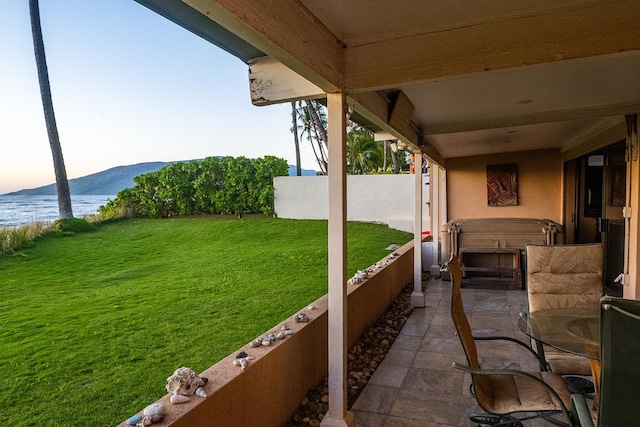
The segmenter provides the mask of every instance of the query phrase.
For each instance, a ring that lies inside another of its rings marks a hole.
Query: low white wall
[[[347,180],[347,220],[354,221],[384,223],[393,228],[408,232],[413,232],[414,214],[414,174],[398,174],[396,175],[348,175]],[[274,178],[275,194],[275,210],[278,218],[303,219],[328,219],[328,176],[290,176]],[[429,182],[428,175],[423,175],[423,230],[429,230]]]

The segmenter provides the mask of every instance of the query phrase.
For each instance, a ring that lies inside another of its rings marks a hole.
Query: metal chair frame
[[[475,340],[504,340],[518,344],[532,353],[540,363],[541,370],[545,370],[545,366],[537,353],[526,343],[510,337],[477,337],[470,334],[471,329],[465,314],[460,293],[461,279],[461,272],[460,265],[456,257],[452,254],[450,260],[441,267],[441,271],[449,271],[451,276],[452,288],[451,315],[459,338],[463,347],[468,365],[453,362],[452,367],[471,374],[472,378],[472,388],[471,393],[478,404],[487,414],[470,414],[470,421],[477,422],[480,427],[489,426],[499,426],[520,427],[522,421],[541,417],[546,418],[559,414],[563,414],[566,421],[563,425],[572,427],[576,425],[574,418],[556,391],[548,384],[531,373],[512,369],[485,369],[480,366],[475,345]],[[541,387],[545,389],[557,404],[559,409],[540,411],[536,409],[527,410],[523,409],[506,413],[495,413],[483,405],[477,394],[479,382],[483,382],[486,389],[486,381],[490,382],[491,378],[482,381],[481,377],[503,375],[525,378],[536,383]],[[524,416],[518,419],[514,417],[515,414]],[[523,413],[535,413],[529,416],[522,414]]]

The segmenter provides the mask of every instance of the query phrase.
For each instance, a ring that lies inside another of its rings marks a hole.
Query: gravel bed
[[[348,375],[347,396],[347,407],[350,408],[354,403],[385,356],[406,322],[413,309],[410,302],[413,284],[409,283],[381,316],[377,320],[373,325],[366,329],[348,354],[347,371]],[[302,401],[292,420],[280,427],[317,427],[328,409],[328,377],[323,382],[309,391]]]

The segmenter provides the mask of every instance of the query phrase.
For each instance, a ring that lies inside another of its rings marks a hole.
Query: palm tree
[[[387,142],[380,143],[376,142],[372,131],[353,122],[349,122],[349,130],[347,134],[347,152],[348,174],[365,174],[379,171],[386,171],[387,160],[391,160],[395,174],[400,172],[400,162],[393,150],[386,150]],[[292,118],[294,138],[304,135],[311,145],[320,170],[319,174],[326,175],[327,171],[328,159],[327,151],[328,147],[327,122],[324,106],[316,101],[310,100],[305,100],[298,103],[292,102]],[[299,141],[294,139],[297,151]],[[300,134],[296,133],[300,128]]]
[[[300,149],[299,145],[298,124],[298,116],[295,101],[291,101],[292,115],[292,126],[291,130],[294,135],[294,140],[296,156],[296,168],[297,176],[301,176],[301,170]]]
[[[368,129],[358,125],[353,125],[349,130],[347,134],[347,154],[348,172],[351,174],[365,174],[373,172],[382,167],[383,161],[383,153],[382,146],[375,141],[373,133]]]
[[[40,21],[39,6],[38,0],[29,0],[29,5],[34,49],[41,95],[47,131],[53,159],[56,181],[56,185],[60,218],[73,218],[71,198],[64,162],[57,129],[53,106],[43,41]]]
[[[320,170],[320,174],[327,175],[328,155],[327,150],[328,146],[327,139],[326,120],[326,116],[322,110],[322,106],[315,101],[306,100],[303,105],[301,101],[297,110],[298,116],[302,125],[301,135],[306,135],[307,140],[310,142]]]

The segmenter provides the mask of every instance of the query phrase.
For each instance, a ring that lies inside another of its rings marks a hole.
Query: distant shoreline
[[[59,212],[57,196],[53,195],[0,195],[0,228],[18,227],[24,225],[36,222],[52,222],[59,218]],[[109,199],[114,199],[116,195],[72,195],[72,207],[75,218],[82,218],[87,215],[97,214],[99,207],[106,204]]]
[[[78,178],[69,179],[69,185],[72,196],[87,196],[116,194],[126,188],[131,188],[135,186],[134,177],[156,171],[172,163],[178,163],[178,161],[173,162],[148,162],[131,165],[119,166]],[[1,196],[31,195],[36,196],[54,196],[58,194],[54,183],[43,186],[29,189],[24,189],[3,194]],[[302,169],[302,176],[317,176],[317,171],[308,169]],[[289,176],[296,176],[296,167],[289,164]]]

